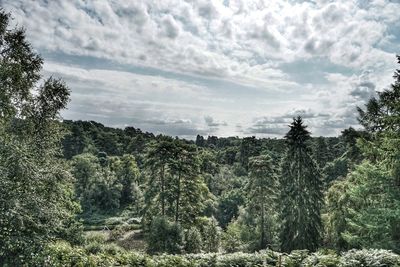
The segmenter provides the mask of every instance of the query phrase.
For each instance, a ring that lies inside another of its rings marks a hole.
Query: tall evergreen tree
[[[257,219],[260,237],[259,249],[264,249],[272,245],[273,233],[273,223],[275,220],[275,205],[277,184],[277,180],[271,157],[267,155],[258,156],[250,158],[249,165],[249,182],[247,186],[247,193],[249,210],[254,214]]]
[[[167,138],[164,140],[162,140],[156,143],[152,144],[146,156],[146,168],[149,175],[148,183],[145,198],[146,205],[149,212],[155,212],[162,216],[166,216],[166,197],[168,182],[168,174],[172,157],[175,149],[175,144],[171,138]],[[155,205],[159,205],[160,212],[152,211]]]
[[[200,163],[195,146],[186,144],[178,140],[175,140],[176,146],[171,165],[172,185],[172,197],[175,203],[175,222],[182,222],[184,225],[192,223],[199,214],[203,206],[204,196],[208,191],[206,186],[200,174]]]
[[[312,251],[317,250],[321,237],[321,218],[320,213],[322,202],[322,184],[317,165],[311,156],[311,152],[309,144],[310,134],[300,116],[291,123],[289,132],[285,136],[287,147],[286,154],[282,161],[281,180],[281,202],[280,204],[282,208],[281,215],[282,224],[280,236],[281,240],[281,249],[284,251],[290,251],[296,249],[308,249]]]

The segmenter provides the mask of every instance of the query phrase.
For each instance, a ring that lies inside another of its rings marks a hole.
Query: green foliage
[[[218,221],[222,228],[226,228],[229,223],[233,219],[238,217],[239,213],[239,207],[244,204],[245,199],[245,195],[243,194],[243,190],[237,189],[233,189],[231,190],[227,190],[226,193],[222,194],[219,198],[218,204],[217,217]]]
[[[126,154],[119,158],[112,158],[111,166],[110,167],[113,172],[115,172],[118,181],[122,186],[120,199],[119,199],[121,208],[131,204],[136,204],[140,207],[140,189],[137,185],[139,182],[139,177],[140,173],[134,156]]]
[[[346,177],[349,171],[350,165],[349,159],[345,156],[342,156],[326,164],[323,170],[323,176],[324,188],[327,189],[331,184],[331,183],[340,178]]]
[[[108,164],[108,159],[106,156],[96,157],[90,154],[83,154],[74,157],[72,162],[73,172],[76,179],[76,188],[77,196],[80,200],[84,213],[98,212],[105,213],[116,211],[120,206],[121,193],[123,186],[117,178],[116,174],[110,168]]]
[[[351,267],[366,266],[370,267],[387,266],[400,266],[400,259],[399,255],[397,255],[389,251],[385,250],[372,249],[370,250],[362,249],[364,250],[351,250],[343,254],[340,260],[340,264],[337,266],[344,267]]]
[[[340,257],[332,251],[328,251],[328,254],[324,251],[320,251],[313,253],[306,258],[302,261],[302,265],[308,267],[334,267],[338,266],[340,261]]]
[[[346,229],[347,224],[346,219],[350,216],[348,208],[349,204],[350,204],[349,199],[350,197],[348,192],[351,185],[347,180],[342,178],[342,179],[336,181],[331,185],[326,193],[325,198],[325,209],[326,213],[324,215],[325,237],[325,242],[327,246],[333,248],[337,250],[343,250],[348,249],[349,245],[342,235]]]
[[[315,143],[313,147],[313,157],[316,161],[319,168],[322,169],[324,168],[327,163],[330,159],[330,154],[328,150],[328,146],[325,139],[322,137],[317,137]]]
[[[257,249],[264,249],[268,247],[271,247],[274,242],[274,238],[276,229],[275,221],[276,217],[276,199],[278,187],[277,180],[271,157],[267,155],[258,156],[250,158],[249,163],[249,181],[246,187],[248,203],[247,203],[249,212],[257,222],[257,226],[259,234],[259,241]]]
[[[348,191],[350,205],[348,205],[350,215],[347,219],[347,225],[346,230],[342,235],[347,242],[353,247],[392,249],[398,251],[400,245],[400,241],[398,238],[398,234],[400,222],[400,190],[394,186],[394,179],[386,169],[381,165],[373,165],[368,162],[365,162],[356,168],[356,170],[349,175],[348,179],[351,184]]]
[[[218,252],[219,250],[221,238],[221,229],[218,224],[218,221],[213,217],[209,218],[201,218],[198,222],[201,233],[201,235],[203,238],[203,251],[208,252]]]
[[[184,267],[244,267],[267,266],[298,267],[302,266],[335,267],[357,267],[361,266],[372,267],[384,266],[389,267],[397,267],[400,263],[400,256],[385,250],[352,250],[340,256],[331,252],[317,252],[309,255],[307,251],[294,251],[290,255],[282,254],[267,250],[251,254],[242,252],[229,254],[213,254],[163,255],[155,255],[151,256],[144,254],[133,253],[120,250],[115,251],[106,249],[96,254],[91,253],[83,248],[77,247],[71,247],[67,242],[56,242],[58,243],[49,244],[42,253],[36,256],[33,266],[61,266],[66,267],[71,266],[82,266],[86,267],[105,266],[163,267],[179,266]]]
[[[181,253],[183,248],[183,231],[179,224],[172,222],[168,221],[165,217],[157,217],[153,219],[151,224],[147,239],[148,239],[148,252],[152,254],[160,253],[164,253],[177,254]]]
[[[129,229],[129,225],[125,224],[126,225],[118,225],[110,231],[109,238],[109,240],[114,241],[115,241],[123,237],[123,236]]]
[[[151,218],[158,215],[165,216],[186,226],[190,226],[201,213],[205,207],[204,203],[207,199],[209,195],[208,189],[200,173],[200,163],[196,147],[179,140],[173,140],[166,137],[163,141],[153,144],[148,151],[146,164],[148,176],[147,189],[145,196],[146,209],[145,222],[151,222]]]
[[[190,229],[185,232],[185,245],[184,249],[186,253],[200,253],[202,249],[203,246],[202,241],[202,237],[200,231],[195,227],[191,227]]]
[[[42,60],[32,49],[30,45],[25,39],[25,33],[23,29],[14,28],[9,30],[10,15],[0,9],[0,147],[0,262],[4,264],[20,265],[28,261],[41,247],[43,243],[56,238],[64,238],[74,242],[80,242],[80,225],[75,219],[75,213],[79,211],[79,205],[73,201],[74,195],[72,188],[72,177],[61,157],[60,140],[63,134],[58,120],[60,111],[65,108],[69,100],[69,90],[61,80],[52,78],[46,79],[40,86]]]
[[[224,233],[223,231],[222,240],[222,246],[224,250],[228,253],[243,251],[245,250],[243,242],[241,236],[242,232],[241,225],[236,221],[232,221],[227,227],[226,231]]]
[[[321,240],[322,226],[320,213],[322,206],[322,183],[319,171],[314,160],[312,159],[309,146],[310,134],[306,129],[301,118],[297,117],[290,126],[290,130],[285,137],[288,148],[281,166],[281,177],[280,182],[281,192],[280,196],[281,216],[282,223],[280,236],[281,242],[281,249],[288,252],[295,249],[307,249],[314,251],[318,248]]]

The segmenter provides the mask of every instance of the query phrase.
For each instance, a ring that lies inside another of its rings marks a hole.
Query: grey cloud
[[[371,79],[372,71],[368,70],[362,72],[360,76],[358,77],[358,81],[354,84],[349,94],[355,98],[358,101],[366,102],[367,100],[376,95],[376,90],[375,92],[376,87],[375,83],[371,81]]]
[[[205,1],[199,5],[198,10],[199,15],[208,19],[212,19],[217,18],[219,14],[217,9],[216,8],[213,3],[213,1]]]
[[[300,116],[305,119],[318,118],[325,118],[330,116],[329,114],[325,113],[319,113],[314,111],[310,109],[296,109],[289,111],[282,116],[282,118],[293,118],[299,116]]]
[[[166,36],[172,39],[174,39],[179,36],[180,30],[179,26],[177,23],[171,15],[167,15],[163,20],[163,25],[164,31]]]
[[[269,116],[261,117],[253,119],[253,122],[251,126],[244,130],[245,133],[256,134],[261,134],[279,136],[283,136],[289,130],[288,126],[292,121],[294,117],[300,116],[304,119],[306,119],[306,124],[313,128],[317,129],[321,128],[321,126],[325,121],[329,120],[332,114],[322,113],[317,112],[310,109],[294,109],[277,116]],[[335,129],[330,129],[324,132],[330,136],[335,133]]]
[[[375,84],[369,81],[363,81],[365,82],[361,82],[358,84],[351,90],[350,95],[358,99],[364,100],[368,100],[369,99],[376,94],[375,88],[376,88]]]
[[[227,123],[225,122],[221,122],[215,121],[213,117],[209,116],[205,116],[204,119],[205,122],[208,127],[214,127],[227,126]]]

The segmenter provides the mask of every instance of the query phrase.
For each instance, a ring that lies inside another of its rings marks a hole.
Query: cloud
[[[229,135],[257,134],[280,136],[293,116],[302,115],[315,134],[335,135],[344,127],[357,125],[355,107],[363,105],[378,90],[390,84],[396,64],[394,54],[400,47],[399,16],[400,2],[387,0],[289,1],[268,0],[190,1],[169,0],[165,1],[145,0],[129,1],[87,1],[39,0],[35,1],[5,0],[1,5],[15,17],[12,23],[26,28],[28,37],[32,44],[45,58],[44,74],[64,77],[72,90],[72,103],[65,115],[76,119],[97,118],[112,126],[135,124],[153,131],[187,136],[196,132]]]
[[[178,24],[173,17],[169,14],[165,16],[163,20],[162,20],[165,33],[166,36],[172,39],[176,39],[180,32],[180,28]]]
[[[208,127],[212,127],[227,126],[227,123],[225,122],[221,122],[215,121],[213,117],[209,116],[205,116],[204,118],[205,122]]]
[[[400,20],[393,11],[400,7],[400,3],[385,1],[371,1],[367,4],[362,4],[357,1],[337,1],[330,3],[264,1],[228,1],[224,4],[217,1],[196,1],[191,3],[184,1],[137,1],[119,2],[108,0],[98,2],[94,1],[77,2],[56,0],[52,1],[39,0],[37,1],[5,0],[5,9],[12,11],[18,22],[26,27],[36,48],[51,51],[60,51],[77,55],[88,55],[106,58],[129,64],[141,64],[166,70],[221,77],[254,84],[259,82],[258,77],[269,77],[270,71],[279,71],[278,66],[260,69],[261,63],[273,60],[286,63],[317,56],[325,58],[334,63],[355,68],[362,66],[374,66],[378,61],[390,65],[393,54],[384,51],[377,46],[382,39],[389,38],[388,29]],[[159,40],[163,36],[176,41],[172,43]],[[137,61],[145,56],[146,60]],[[243,55],[240,59],[234,55]]]

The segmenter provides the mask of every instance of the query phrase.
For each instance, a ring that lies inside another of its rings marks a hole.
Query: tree
[[[202,242],[202,237],[200,231],[195,227],[190,227],[185,233],[185,252],[188,253],[200,253],[203,245]]]
[[[267,155],[261,155],[263,156],[252,157],[249,161],[249,182],[246,189],[247,193],[248,205],[250,212],[256,217],[259,222],[260,240],[259,249],[264,249],[272,245],[273,239],[274,226],[271,222],[275,220],[275,199],[277,191],[277,180],[273,166],[271,157]]]
[[[139,176],[139,170],[134,156],[126,154],[112,163],[111,169],[116,173],[117,180],[122,186],[120,202],[120,207],[125,207],[130,204],[133,204],[134,197],[134,190],[136,191],[140,188],[134,188],[135,184],[137,185],[139,181],[138,182]]]
[[[324,189],[328,189],[334,181],[340,178],[346,177],[349,171],[350,165],[349,160],[345,155],[343,156],[338,158],[326,164],[323,170],[323,175]]]
[[[247,137],[243,138],[241,143],[240,145],[240,149],[238,157],[239,157],[239,161],[242,167],[247,171],[248,171],[249,165],[249,158],[254,156],[258,156],[260,153],[260,149],[259,140],[258,140],[253,136],[251,137]]]
[[[232,220],[238,216],[239,212],[239,207],[245,203],[245,195],[242,189],[233,189],[228,190],[218,198],[218,207],[217,218],[219,223],[224,230]]]
[[[395,80],[393,84],[389,88],[377,93],[379,98],[374,97],[370,99],[366,105],[365,110],[361,108],[358,108],[359,116],[359,120],[366,130],[372,133],[381,132],[398,132],[400,128],[400,69],[397,69],[393,76]],[[400,65],[400,57],[398,54],[397,59]]]
[[[284,251],[290,251],[296,249],[307,249],[313,251],[317,249],[320,243],[321,237],[321,219],[320,212],[322,204],[322,184],[317,166],[311,155],[309,144],[310,137],[310,133],[303,124],[301,116],[292,121],[289,132],[285,136],[287,147],[286,155],[283,159],[281,169],[281,193],[280,199],[282,224],[280,237],[281,241],[281,249]]]
[[[205,146],[205,142],[206,142],[203,136],[197,135],[196,138],[195,144],[200,147],[204,147]]]
[[[148,152],[146,156],[146,161],[145,165],[149,176],[145,200],[148,212],[153,209],[155,204],[160,204],[160,213],[156,211],[156,214],[161,214],[161,216],[166,216],[166,189],[168,185],[167,176],[173,153],[175,149],[175,145],[172,139],[165,138],[165,139],[151,145]]]
[[[165,217],[155,217],[151,224],[149,233],[147,238],[148,242],[148,252],[152,254],[161,253],[178,254],[182,252],[184,238],[182,229],[178,223],[168,221]]]
[[[114,171],[111,170],[108,163],[109,159],[105,154],[101,153],[98,157],[90,154],[82,154],[74,157],[72,162],[73,172],[76,179],[76,188],[77,196],[81,203],[85,214],[89,214],[93,212],[108,213],[116,211],[120,206],[121,193],[123,186],[117,178]]]
[[[199,160],[195,146],[185,144],[184,142],[175,141],[176,145],[171,166],[171,173],[173,177],[173,198],[175,202],[175,222],[182,222],[182,224],[192,224],[197,216],[199,215],[203,207],[203,202],[208,191],[208,190],[200,175]]]
[[[384,165],[380,164],[373,165],[368,162],[364,162],[355,169],[348,177],[348,181],[351,185],[347,193],[349,202],[348,207],[349,216],[346,216],[346,231],[341,235],[351,247],[360,248],[376,248],[391,249],[399,252],[400,242],[400,191],[398,187],[393,186],[394,182],[394,178]]]
[[[400,128],[400,70],[396,70],[394,76],[395,80],[390,88],[378,93],[378,97],[370,99],[364,109],[358,108],[360,122],[367,132],[356,139],[357,147],[366,159],[351,172],[343,183],[348,184],[347,196],[349,200],[347,204],[348,216],[346,216],[346,226],[341,236],[351,247],[381,247],[398,250],[400,243],[399,227],[400,223],[400,140],[399,134]],[[400,57],[397,57],[400,64]]]
[[[63,134],[59,121],[59,112],[66,107],[69,100],[69,91],[64,82],[58,79],[50,78],[44,81],[42,85],[37,84],[41,77],[40,73],[43,61],[33,50],[25,38],[25,32],[21,29],[9,29],[10,16],[0,9],[0,167],[0,262],[6,266],[29,265],[30,258],[41,249],[45,243],[58,238],[67,238],[71,241],[80,239],[69,234],[74,233],[79,236],[79,227],[71,232],[71,227],[80,226],[76,223],[75,215],[79,210],[79,205],[73,201],[74,195],[72,189],[72,177],[61,157],[61,138]]]
[[[329,160],[329,153],[327,144],[324,137],[318,137],[315,142],[313,154],[313,156],[317,163],[319,168],[322,169],[324,168],[326,164]]]
[[[84,153],[85,149],[89,146],[89,140],[80,125],[74,124],[71,127],[69,134],[66,135],[62,141],[64,150],[64,157],[67,159],[71,159],[73,156]]]
[[[350,215],[349,212],[350,199],[349,192],[351,185],[346,178],[345,176],[333,181],[326,193],[325,198],[325,210],[326,212],[324,217],[325,239],[325,243],[328,247],[341,251],[346,250],[350,247],[347,241],[344,239],[343,234],[346,230],[347,223],[346,220]]]
[[[203,238],[203,250],[206,252],[218,252],[219,250],[221,238],[221,230],[216,219],[213,217],[209,218],[204,218],[204,219],[201,226],[201,234]]]

